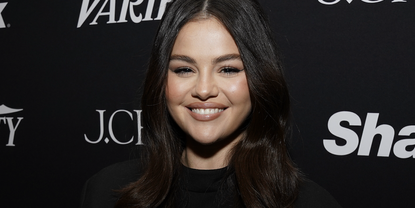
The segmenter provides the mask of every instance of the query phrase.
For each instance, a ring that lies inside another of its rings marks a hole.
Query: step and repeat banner
[[[88,0],[54,1],[0,0],[0,135],[2,204],[6,207],[40,207],[44,206],[79,207],[80,193],[84,182],[99,170],[111,164],[136,157],[137,148],[141,145],[141,110],[137,105],[153,38],[169,0]],[[293,158],[304,174],[324,187],[345,207],[413,207],[415,162],[415,2],[411,0],[311,0],[303,1],[261,0],[268,15],[284,61],[285,71],[292,97],[293,135],[290,145]]]

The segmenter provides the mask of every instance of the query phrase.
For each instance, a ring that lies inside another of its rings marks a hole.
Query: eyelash
[[[227,67],[229,66],[221,68],[219,72],[227,75],[231,75],[239,73],[239,72],[243,71],[243,70],[232,67]],[[174,70],[172,71],[176,74],[181,75],[183,76],[193,72],[195,71],[188,67],[181,67]]]
[[[174,70],[173,71],[173,72],[179,75],[184,75],[192,72],[194,71],[190,68],[186,67],[180,67],[182,68],[178,68]]]
[[[229,75],[234,74],[236,74],[242,71],[244,71],[233,67],[230,67],[226,66],[228,67],[224,67],[219,71],[221,72]]]

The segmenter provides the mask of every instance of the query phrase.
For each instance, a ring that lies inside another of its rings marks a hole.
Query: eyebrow
[[[237,59],[241,60],[241,58],[239,54],[226,54],[221,56],[220,56],[216,58],[211,62],[214,64],[215,64],[226,61],[230,60],[234,60]],[[170,60],[177,60],[186,62],[192,64],[196,64],[196,61],[192,58],[188,56],[182,55],[171,55]]]
[[[170,61],[173,60],[177,60],[186,62],[192,64],[196,64],[196,61],[190,57],[189,56],[181,55],[171,55],[170,57]]]
[[[215,64],[226,61],[230,60],[234,60],[237,59],[241,60],[241,58],[239,54],[225,54],[227,55],[220,56],[214,59],[213,62]]]

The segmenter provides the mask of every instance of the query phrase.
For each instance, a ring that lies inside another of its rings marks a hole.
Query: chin
[[[211,145],[216,143],[220,141],[222,139],[218,138],[213,137],[213,139],[210,135],[210,137],[191,137],[190,135],[190,139],[202,145]]]
[[[229,135],[227,136],[217,136],[207,135],[206,137],[200,136],[193,137],[189,135],[189,137],[188,139],[192,140],[194,143],[206,146],[214,146],[212,145],[226,146],[239,138],[238,136]]]

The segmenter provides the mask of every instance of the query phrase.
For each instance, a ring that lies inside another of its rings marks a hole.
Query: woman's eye
[[[173,71],[173,72],[179,75],[184,75],[190,73],[194,72],[193,71],[191,68],[185,67],[180,67],[182,68],[178,68],[174,70]]]
[[[236,74],[242,71],[242,70],[232,67],[225,67],[221,69],[220,72],[223,73],[230,75],[231,74]]]

